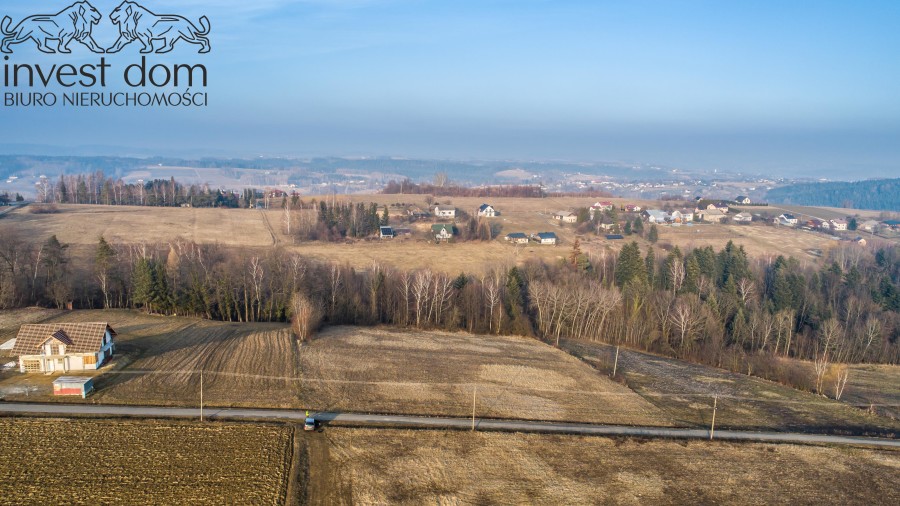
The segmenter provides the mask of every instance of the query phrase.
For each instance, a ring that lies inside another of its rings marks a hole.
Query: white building
[[[436,205],[434,208],[434,216],[438,218],[455,218],[456,214],[456,208],[452,206]]]
[[[483,217],[494,217],[499,214],[493,206],[486,204],[482,204],[478,210],[478,216]]]
[[[560,221],[564,223],[577,223],[577,216],[575,213],[568,211],[560,211],[553,214],[553,218]]]
[[[838,231],[846,231],[848,227],[848,223],[844,220],[839,219],[837,220],[830,220],[833,230]]]

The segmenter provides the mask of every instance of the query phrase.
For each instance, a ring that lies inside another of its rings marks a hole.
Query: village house
[[[606,201],[602,202],[596,202],[592,205],[589,208],[590,219],[593,220],[596,213],[601,213],[612,210],[614,208],[614,204],[611,202]]]
[[[880,224],[877,220],[867,220],[858,225],[859,229],[867,232],[874,233]]]
[[[647,210],[642,213],[642,216],[650,223],[666,224],[671,218],[669,214],[665,211],[661,210]]]
[[[410,219],[414,221],[420,219],[426,218],[430,216],[428,212],[424,210],[417,206],[411,206],[407,209],[407,213]]]
[[[733,216],[732,220],[737,223],[748,223],[752,222],[753,216],[748,212],[740,212]]]
[[[556,234],[552,232],[541,232],[536,234],[532,234],[532,239],[538,242],[543,245],[556,245],[558,241]]]
[[[525,233],[517,232],[515,233],[510,233],[505,236],[505,240],[514,244],[527,244],[529,240],[527,235]]]
[[[797,217],[792,214],[788,213],[784,213],[779,215],[777,219],[777,223],[784,225],[795,226],[797,225],[799,221]]]
[[[478,216],[483,217],[494,217],[499,214],[493,206],[486,204],[482,204],[478,210]]]
[[[391,238],[395,238],[395,233],[392,227],[388,226],[381,226],[379,232],[379,237],[382,239]]]
[[[885,226],[889,228],[893,231],[895,231],[900,230],[900,220],[886,220],[881,223]]]
[[[624,211],[629,212],[639,212],[643,209],[640,205],[632,204],[626,204],[623,208]]]
[[[686,223],[693,222],[694,215],[693,211],[685,209],[681,210],[677,210],[673,211],[670,215],[670,220],[674,223]]]
[[[703,221],[711,223],[720,223],[727,218],[727,214],[720,210],[715,208],[703,210],[698,213],[699,218]]]
[[[115,345],[114,339],[117,334],[106,322],[90,323],[28,324],[22,326],[18,332],[12,354],[19,356],[19,367],[21,372],[35,373],[39,372],[52,373],[98,369],[113,356]]]
[[[840,219],[835,220],[830,220],[833,230],[838,231],[846,231],[848,227],[847,221]]]
[[[432,234],[434,235],[436,241],[441,242],[446,242],[450,240],[456,234],[455,227],[450,224],[436,224],[431,227]]]
[[[577,216],[575,213],[568,211],[560,211],[553,214],[553,218],[560,221],[564,223],[577,223]]]
[[[455,218],[456,214],[456,208],[452,206],[442,205],[435,205],[434,208],[434,216],[438,218],[450,219]]]
[[[746,205],[751,204],[751,199],[746,196],[740,195],[736,197],[735,202],[739,204],[744,204]]]

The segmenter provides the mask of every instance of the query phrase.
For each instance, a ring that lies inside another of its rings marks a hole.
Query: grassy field
[[[552,261],[565,258],[576,237],[574,225],[562,225],[550,217],[554,212],[588,206],[599,199],[587,197],[563,197],[542,199],[508,198],[488,199],[502,214],[492,220],[503,230],[496,241],[435,244],[428,240],[429,220],[412,224],[413,236],[390,240],[354,240],[337,243],[299,241],[287,234],[280,203],[268,210],[62,205],[58,214],[31,214],[26,207],[0,219],[0,229],[8,227],[42,240],[55,233],[62,242],[72,245],[70,252],[77,256],[91,256],[101,235],[111,242],[142,242],[151,236],[156,243],[181,239],[204,243],[257,248],[285,247],[318,260],[345,262],[360,268],[369,267],[374,260],[400,268],[435,268],[454,274],[464,271],[477,273],[496,263],[513,264],[536,258]],[[758,257],[786,253],[809,262],[817,262],[806,250],[832,248],[836,243],[824,236],[804,231],[758,225],[746,226],[704,224],[688,227],[660,227],[660,242],[686,247],[710,245],[718,249],[731,240],[744,246],[750,255]],[[562,242],[557,247],[532,244],[515,248],[501,239],[509,232],[532,232],[555,231]],[[376,202],[382,205],[409,204],[427,207],[423,195],[355,195],[337,197],[346,202]],[[594,235],[580,237],[583,252],[596,259],[616,253],[624,241],[610,241]],[[447,202],[472,214],[485,199],[469,198],[438,198],[437,202]],[[312,219],[311,210],[294,210],[294,230],[301,221]],[[616,204],[635,203],[653,207],[660,203],[627,199],[607,199]],[[400,223],[403,210],[398,207],[390,207],[394,224]],[[829,216],[841,214],[840,210],[821,210]],[[637,238],[643,247],[649,244]]]
[[[318,471],[332,480],[326,495],[311,494],[310,499],[323,498],[327,504],[733,504],[896,504],[900,499],[896,478],[900,467],[900,452],[844,448],[695,441],[642,440],[524,434],[348,429],[329,429],[323,436],[327,438],[328,452],[327,470]]]
[[[38,318],[36,310],[32,310],[33,321],[67,322],[107,321],[118,333],[117,354],[112,363],[95,372],[75,373],[87,375],[100,374],[95,383],[98,393],[88,398],[88,402],[169,405],[199,405],[200,370],[204,370],[204,401],[207,405],[234,406],[300,407],[296,345],[286,324],[243,324],[208,321],[188,318],[155,316],[127,310],[58,312],[46,310],[44,318]],[[29,399],[75,401],[72,397],[55,398],[50,395],[53,376],[13,374],[0,382],[0,393],[5,392],[8,399]],[[0,321],[9,324],[16,320],[0,311]],[[19,324],[4,326],[0,332],[14,332]],[[24,392],[26,386],[32,390]]]
[[[291,429],[278,426],[215,423],[203,425],[173,422],[150,422],[99,420],[0,418],[0,434],[4,435],[0,449],[0,498],[6,504],[222,504],[238,502],[242,504],[282,504],[285,499],[290,468]]]
[[[629,390],[595,373],[591,368],[562,352],[532,339],[518,337],[476,336],[460,333],[406,331],[338,327],[329,329],[301,350],[301,367],[305,381],[303,397],[312,405],[334,410],[359,410],[371,412],[472,416],[473,388],[476,388],[476,415],[482,417],[564,420],[604,423],[664,425],[671,424],[657,409]]]
[[[719,395],[716,427],[740,428],[759,430],[818,431],[845,433],[897,435],[900,431],[900,421],[872,414],[846,403],[803,392],[765,380],[715,368],[637,352],[621,348],[617,375],[624,378],[629,387],[659,408],[680,425],[709,427],[713,411],[713,395]],[[562,347],[606,374],[612,370],[615,348],[607,345],[574,341],[563,341]],[[896,382],[882,374],[868,384],[868,390],[887,396],[896,391]],[[852,385],[847,387],[848,397]]]

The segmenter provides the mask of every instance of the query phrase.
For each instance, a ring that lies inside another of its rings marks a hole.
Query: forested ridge
[[[892,211],[900,211],[900,179],[884,179],[852,182],[837,182],[803,183],[790,185],[770,190],[767,194],[768,201],[774,203],[800,205]]]
[[[900,363],[900,251],[894,247],[872,250],[850,245],[829,251],[822,268],[802,267],[796,259],[780,257],[764,262],[751,262],[742,248],[730,243],[718,252],[709,247],[683,251],[641,250],[636,242],[625,245],[620,253],[592,263],[575,245],[565,261],[553,263],[533,261],[518,267],[498,267],[486,275],[451,275],[431,270],[403,271],[375,263],[363,271],[344,265],[314,261],[282,248],[265,251],[181,242],[166,244],[113,244],[100,238],[91,259],[76,260],[55,236],[31,243],[15,230],[6,229],[0,251],[0,309],[35,305],[83,308],[133,308],[155,313],[186,315],[236,322],[293,321],[297,336],[307,339],[321,323],[394,326],[468,331],[474,333],[533,335],[552,343],[567,338],[620,344],[779,380],[821,392],[823,385],[797,377],[781,364],[780,358],[800,358],[822,363],[823,375],[837,364],[869,362]]]

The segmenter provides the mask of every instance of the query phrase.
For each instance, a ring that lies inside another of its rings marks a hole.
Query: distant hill
[[[767,200],[772,203],[829,207],[838,207],[862,209],[896,211],[900,210],[900,179],[883,179],[849,182],[802,183],[778,188],[769,191],[766,196]]]

